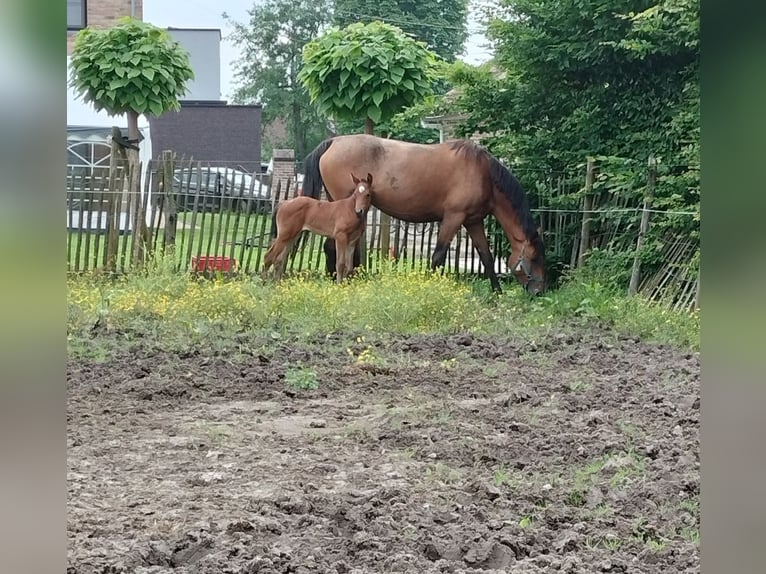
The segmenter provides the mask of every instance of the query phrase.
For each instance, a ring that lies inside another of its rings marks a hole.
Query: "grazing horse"
[[[494,157],[482,147],[469,140],[458,140],[437,144],[418,144],[364,134],[338,136],[324,140],[304,160],[303,195],[319,199],[323,185],[330,200],[339,200],[350,195],[344,178],[348,172],[375,173],[376,183],[372,204],[392,217],[411,222],[441,222],[431,265],[432,269],[444,265],[449,245],[461,226],[466,228],[479,255],[494,291],[501,293],[500,283],[494,269],[494,259],[490,251],[483,220],[490,213],[495,216],[510,241],[512,252],[507,263],[517,279],[530,294],[543,293],[546,283],[543,241],[533,221],[526,195],[517,179]]]
[[[353,268],[352,258],[355,248],[365,229],[367,213],[371,204],[373,177],[369,172],[366,179],[358,179],[352,172],[351,176],[355,186],[350,195],[334,202],[322,201],[310,197],[300,196],[293,198],[278,205],[275,216],[277,236],[265,254],[263,274],[273,265],[275,266],[275,278],[278,283],[281,279],[287,255],[302,231],[306,230],[334,239],[338,251],[341,255],[336,262],[336,279],[339,284],[346,278]]]

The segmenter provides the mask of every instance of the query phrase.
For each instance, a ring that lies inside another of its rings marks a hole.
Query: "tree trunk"
[[[385,259],[389,256],[390,246],[390,216],[382,211],[380,213],[380,253],[381,259]],[[368,117],[365,121],[365,134],[374,135],[374,122]],[[357,177],[364,177],[367,175],[365,174]],[[374,188],[374,181],[373,183],[373,190]]]
[[[303,159],[306,153],[306,147],[305,136],[302,129],[301,116],[301,111],[299,103],[298,104],[297,100],[293,102],[293,137],[295,149],[295,159]]]
[[[128,162],[128,191],[133,197],[131,212],[133,244],[133,266],[139,266],[144,263],[146,256],[146,224],[142,208],[142,201],[140,191],[140,163],[138,145],[139,147],[138,113],[130,110],[127,114],[128,132],[128,139],[135,148],[129,146],[126,151]]]

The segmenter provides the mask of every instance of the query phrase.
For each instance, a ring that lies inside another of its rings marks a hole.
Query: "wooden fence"
[[[147,256],[161,254],[178,270],[234,270],[252,275],[262,270],[264,253],[270,242],[273,206],[297,194],[295,181],[275,182],[232,169],[213,168],[198,161],[179,159],[166,152],[161,160],[151,162],[144,171],[141,195],[126,191],[127,172],[121,168],[68,168],[67,213],[68,239],[67,269],[72,273],[97,270],[120,274],[141,265]],[[532,208],[544,234],[547,258],[563,267],[575,268],[583,264],[594,249],[638,254],[647,229],[651,210],[651,185],[639,194],[627,184],[611,185],[598,179],[592,161],[578,174],[533,175],[522,173],[521,179],[534,180],[538,197],[547,197],[547,203]],[[637,254],[631,293],[640,292],[678,308],[692,308],[697,304],[698,272],[687,264],[699,252],[699,239],[669,234],[665,242],[664,263],[643,274]],[[436,242],[438,223],[414,224],[391,218],[389,253],[381,253],[380,213],[374,206],[369,213],[365,242],[368,270],[377,271],[383,258],[392,256],[414,269],[426,269]],[[449,246],[445,271],[461,276],[482,274],[483,268],[466,231],[462,229]],[[286,264],[288,272],[324,270],[323,238],[305,231],[304,240]],[[491,215],[486,221],[497,274],[507,275],[508,241]]]

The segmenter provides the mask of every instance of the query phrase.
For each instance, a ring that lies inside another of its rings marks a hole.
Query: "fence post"
[[[585,260],[585,256],[589,246],[590,240],[590,226],[592,217],[593,199],[594,169],[594,159],[589,157],[587,160],[585,188],[585,193],[583,203],[583,214],[579,252],[577,267],[582,267]]]
[[[161,195],[164,206],[165,215],[164,236],[164,243],[165,253],[170,253],[174,250],[177,228],[177,209],[173,187],[174,165],[174,151],[165,149],[162,153],[162,165],[163,171]]]
[[[122,189],[117,186],[123,182],[122,177],[118,177],[118,171],[124,172],[127,160],[124,148],[117,143],[122,137],[121,130],[113,125],[111,137],[111,143],[109,175],[109,192],[110,196],[107,211],[107,226],[106,259],[105,268],[108,273],[115,273],[118,254],[120,216],[122,200]]]
[[[640,263],[641,251],[649,223],[649,211],[652,202],[656,180],[656,159],[651,155],[648,160],[648,166],[647,183],[643,206],[632,271],[628,293],[629,296],[633,296],[637,293],[640,274]]]

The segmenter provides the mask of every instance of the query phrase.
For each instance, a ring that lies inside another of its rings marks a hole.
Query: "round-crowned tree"
[[[431,93],[432,82],[438,71],[438,57],[427,49],[426,45],[408,36],[395,26],[376,21],[367,24],[353,23],[342,29],[332,28],[305,46],[303,53],[303,66],[298,77],[321,112],[335,119],[366,119],[366,133],[373,133],[375,124],[421,101]]]
[[[189,55],[165,30],[127,16],[121,19],[112,27],[105,29],[84,28],[75,36],[71,58],[70,84],[82,98],[96,109],[114,116],[125,115],[127,119],[129,146],[127,150],[130,178],[129,189],[136,194],[139,190],[138,155],[139,145],[138,116],[142,114],[158,116],[166,112],[180,109],[178,98],[186,92],[186,83],[194,77],[189,61]]]
[[[342,28],[332,28],[305,46],[303,52],[303,66],[298,77],[321,112],[336,120],[354,120],[365,119],[365,132],[373,135],[375,124],[386,121],[404,109],[420,102],[432,93],[432,84],[439,71],[440,60],[424,43],[414,39],[395,26],[378,21],[366,24],[354,23]],[[388,253],[390,218],[385,214],[381,216],[381,250],[384,255]]]

